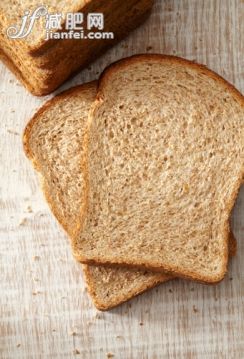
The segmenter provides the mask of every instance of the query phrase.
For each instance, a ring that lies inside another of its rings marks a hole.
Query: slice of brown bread
[[[84,197],[84,182],[81,170],[83,147],[83,139],[87,123],[88,112],[95,97],[97,83],[93,82],[66,91],[48,102],[38,111],[26,128],[24,135],[24,144],[25,150],[35,167],[41,174],[44,192],[50,206],[56,217],[71,237],[80,225],[80,214]],[[98,266],[91,266],[83,265],[86,280],[89,291],[97,308],[101,310],[107,310],[126,301],[148,289],[167,280],[170,276],[150,272]],[[236,251],[236,241],[232,234],[230,238],[230,255],[234,255]]]
[[[83,161],[84,149],[83,140],[87,124],[88,113],[96,93],[96,81],[69,90],[49,101],[37,112],[27,126],[24,133],[24,148],[27,155],[41,176],[43,190],[52,211],[60,223],[71,237],[75,234],[80,225],[80,219],[84,201],[85,191],[83,173],[81,169]],[[154,273],[146,271],[130,270],[123,268],[104,268],[100,266],[84,266],[84,271],[88,289],[97,308],[101,310],[107,310],[124,302],[152,287],[173,278],[161,273]]]
[[[243,96],[222,78],[205,67],[180,58],[158,55],[138,55],[118,62],[107,69],[100,79],[97,98],[90,115],[89,128],[86,138],[88,149],[88,157],[84,173],[89,172],[86,180],[89,185],[88,198],[88,212],[83,218],[82,231],[73,244],[74,253],[79,261],[90,264],[117,264],[173,273],[179,276],[209,283],[214,283],[222,280],[227,270],[228,254],[229,217],[244,174],[244,103]]]

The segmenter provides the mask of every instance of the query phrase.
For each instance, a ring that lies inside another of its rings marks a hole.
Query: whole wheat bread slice
[[[112,264],[145,268],[173,273],[179,276],[209,283],[214,283],[222,280],[227,270],[229,225],[229,217],[242,180],[244,169],[244,97],[233,87],[216,74],[205,67],[180,58],[158,55],[138,55],[118,62],[110,66],[103,74],[99,83],[97,99],[90,114],[89,129],[86,138],[88,149],[87,161],[83,168],[88,175],[85,180],[89,184],[87,213],[83,215],[83,222],[80,234],[73,243],[74,253],[78,260],[90,264]]]
[[[53,212],[58,220],[70,236],[73,236],[80,224],[80,214],[84,197],[84,181],[81,170],[83,147],[83,139],[87,124],[88,113],[96,92],[96,83],[94,82],[66,91],[48,102],[36,114],[26,128],[24,135],[24,141],[25,151],[41,175],[44,193]],[[145,271],[129,270],[125,268],[114,268],[83,265],[86,280],[89,291],[97,308],[101,310],[107,310],[129,299],[158,284],[166,281],[170,276]],[[236,240],[232,234],[230,240],[230,255],[234,255],[236,251]],[[66,181],[62,180],[64,175],[68,177]]]
[[[96,93],[96,81],[69,90],[49,101],[37,112],[27,126],[24,133],[24,150],[40,174],[44,193],[52,211],[60,223],[70,236],[74,236],[81,223],[80,219],[83,208],[85,189],[82,167],[84,151],[83,140],[87,125],[88,113]],[[154,273],[147,271],[130,270],[123,268],[104,268],[100,266],[89,266],[83,265],[84,271],[88,289],[97,308],[101,310],[108,310],[154,286],[173,278],[161,273]]]

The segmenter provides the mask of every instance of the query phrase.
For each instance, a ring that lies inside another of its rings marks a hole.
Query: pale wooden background
[[[232,262],[226,279],[219,285],[210,287],[178,280],[161,286],[107,313],[100,313],[95,310],[85,290],[80,267],[72,258],[67,238],[50,213],[38,186],[38,178],[22,152],[21,134],[25,125],[32,114],[46,99],[35,98],[26,92],[4,66],[0,65],[0,208],[1,300],[1,321],[0,358],[80,358],[97,359],[109,357],[109,353],[116,358],[126,359],[197,358],[222,358],[235,359],[244,357],[244,237],[244,190],[240,193],[233,218],[234,232],[238,240],[238,255]],[[63,88],[95,78],[105,66],[112,61],[137,52],[157,52],[182,56],[206,64],[237,86],[244,93],[244,2],[240,0],[157,0],[149,21],[124,41],[67,84]]]

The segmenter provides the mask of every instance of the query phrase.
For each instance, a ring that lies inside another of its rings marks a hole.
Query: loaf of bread
[[[40,6],[40,2],[33,0],[2,0],[0,4],[0,58],[29,90],[35,95],[45,95],[53,91],[60,85],[71,75],[81,68],[83,68],[98,57],[104,51],[127,35],[144,21],[150,13],[153,2],[153,0],[105,1],[90,0],[85,2],[81,0],[63,3],[52,0],[45,1],[45,6],[47,7],[50,14],[60,13],[64,14],[82,12],[85,20],[89,13],[102,13],[104,17],[104,32],[114,32],[114,39],[105,39],[101,40],[89,39],[66,39],[54,40],[50,39],[45,42],[45,24],[42,17],[35,22],[32,32],[26,37],[22,39],[12,39],[7,36],[7,29],[14,25],[21,26],[21,18],[27,10],[32,12]],[[65,22],[64,18],[61,24],[64,30]]]
[[[178,276],[208,283],[221,281],[226,273],[228,257],[229,217],[244,174],[244,100],[240,93],[220,77],[203,66],[175,57],[156,55],[138,55],[115,63],[106,70],[99,81],[97,98],[90,113],[89,126],[86,139],[88,149],[87,162],[83,164],[84,173],[89,173],[85,179],[89,187],[87,205],[87,210],[84,214],[82,228],[73,245],[74,254],[82,263],[120,265],[168,272]]]

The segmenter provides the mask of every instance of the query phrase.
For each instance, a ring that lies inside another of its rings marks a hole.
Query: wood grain
[[[95,310],[85,290],[80,265],[73,260],[67,238],[50,213],[38,185],[38,179],[22,150],[21,134],[26,123],[33,113],[47,98],[36,98],[27,93],[4,66],[0,65],[0,201],[0,274],[1,286],[0,331],[0,357],[6,359],[15,358],[74,358],[95,359],[106,358],[112,353],[116,359],[215,358],[242,359],[244,355],[244,263],[244,188],[240,192],[233,216],[233,229],[238,241],[238,256],[232,260],[226,280],[216,286],[205,286],[185,281],[176,280],[161,286],[107,313],[100,313]],[[244,1],[238,0],[157,0],[152,15],[147,22],[116,47],[112,49],[87,69],[65,84],[60,90],[95,78],[107,64],[122,57],[141,52],[157,52],[182,56],[203,63],[220,74],[244,93]]]

